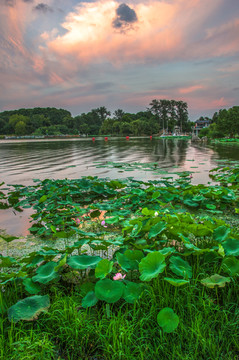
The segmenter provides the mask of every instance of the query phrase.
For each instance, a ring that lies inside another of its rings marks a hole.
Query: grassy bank
[[[192,185],[189,172],[180,173],[178,179],[164,178],[158,181],[143,182],[129,178],[121,181],[90,177],[74,180],[50,180],[38,181],[32,186],[16,186],[1,194],[1,207],[13,207],[17,210],[30,206],[34,208],[32,234],[48,243],[40,249],[16,256],[0,256],[1,279],[0,307],[2,315],[0,322],[0,359],[72,359],[131,359],[203,359],[237,359],[239,351],[239,308],[238,303],[239,285],[238,281],[239,267],[239,167],[234,163],[226,168],[219,168],[212,172],[212,179],[221,184],[212,186]],[[7,250],[14,238],[2,236]],[[63,246],[58,246],[59,240],[63,239]]]

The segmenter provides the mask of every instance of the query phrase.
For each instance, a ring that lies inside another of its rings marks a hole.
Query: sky
[[[85,1],[71,0],[23,0],[0,0],[0,111],[36,107],[52,107],[68,109],[74,116],[104,105],[110,112],[119,109],[129,112],[145,111],[153,99],[173,99],[187,102],[190,120],[194,121],[201,116],[211,116],[220,109],[239,105],[239,0],[134,0],[125,2],[113,0],[91,0]]]

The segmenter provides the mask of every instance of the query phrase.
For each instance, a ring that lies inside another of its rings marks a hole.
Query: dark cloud
[[[16,0],[3,0],[5,5],[12,7],[14,7],[16,3]],[[22,0],[23,2],[27,3],[31,3],[35,0]]]
[[[44,3],[40,3],[34,7],[35,10],[45,13],[49,12],[53,12],[53,9],[48,5]]]
[[[116,18],[113,20],[112,24],[114,28],[124,28],[133,23],[138,21],[138,19],[135,11],[128,6],[127,4],[123,3],[121,4],[120,4],[116,10]]]
[[[14,0],[4,0],[4,4],[8,6],[13,7],[15,5],[16,1]]]

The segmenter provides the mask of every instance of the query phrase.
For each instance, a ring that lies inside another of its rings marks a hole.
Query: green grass
[[[176,288],[157,278],[147,285],[142,297],[134,304],[126,304],[123,300],[111,305],[100,302],[94,308],[82,309],[81,304],[82,297],[79,291],[79,286],[68,287],[51,286],[51,306],[48,313],[41,314],[37,320],[29,322],[10,323],[5,313],[0,322],[0,359],[5,360],[43,359],[65,359],[70,360],[89,359],[96,360],[107,359],[111,360],[138,359],[152,360],[157,359],[172,359],[203,360],[207,359],[220,360],[224,359],[231,360],[237,359],[239,352],[239,309],[237,303],[239,288],[238,283],[234,282],[224,288],[214,289],[204,288],[199,282],[180,288]],[[180,321],[178,328],[171,334],[163,333],[157,323],[157,314],[163,307],[171,307],[179,317]],[[20,289],[9,288],[8,292],[0,294],[10,305],[15,303],[17,298],[21,297]]]

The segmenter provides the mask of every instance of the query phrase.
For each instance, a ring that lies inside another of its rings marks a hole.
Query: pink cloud
[[[215,48],[214,44],[216,33],[216,28],[204,29],[204,24],[209,15],[213,13],[222,0],[216,2],[203,0],[175,0],[171,2],[151,0],[147,2],[127,3],[137,14],[138,21],[124,31],[113,28],[112,23],[119,3],[114,0],[110,1],[100,0],[92,3],[88,2],[82,3],[75,8],[74,12],[69,13],[62,26],[67,32],[63,35],[53,36],[49,33],[49,40],[46,33],[42,34],[42,39],[46,41],[49,52],[53,54],[58,58],[71,58],[83,64],[93,63],[100,63],[105,60],[117,65],[130,62],[137,63],[144,63],[150,61],[172,61],[176,59],[182,59],[199,58],[205,55],[210,56],[235,51],[235,39],[239,37],[235,33],[230,41],[227,34],[238,28],[237,21],[232,25],[227,24],[219,28],[221,38],[228,37],[227,44],[221,45]],[[195,41],[195,36],[201,40]]]
[[[175,50],[179,49],[183,41],[183,32],[176,19],[184,14],[190,17],[195,4],[199,4],[197,0],[190,1],[190,6],[186,0],[180,0],[174,3],[160,2],[154,0],[147,3],[140,3],[133,5],[127,4],[136,11],[138,22],[136,23],[125,32],[113,28],[112,23],[118,3],[115,1],[106,2],[102,1],[91,3],[83,3],[77,7],[74,13],[70,13],[62,25],[67,31],[65,35],[61,36],[57,36],[54,40],[48,42],[48,48],[57,56],[66,56],[71,55],[82,62],[100,62],[103,60],[108,60],[116,64],[129,61],[138,62],[144,62],[146,58],[169,58],[173,59],[175,55]],[[182,12],[182,5],[185,6]]]
[[[233,105],[233,100],[235,99],[227,98],[227,99],[223,97],[219,98],[215,98],[214,96],[210,97],[210,95],[206,94],[204,95],[206,96],[200,97],[201,98],[195,97],[187,100],[191,108],[194,109],[214,110],[218,110],[217,109],[229,107]]]
[[[186,94],[194,92],[198,90],[200,90],[204,88],[202,85],[195,85],[187,87],[184,88],[180,88],[179,91],[180,94]]]

